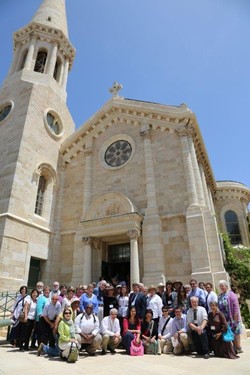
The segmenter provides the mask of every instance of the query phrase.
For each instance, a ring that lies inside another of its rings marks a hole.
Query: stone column
[[[143,282],[148,285],[159,282],[161,275],[165,273],[165,258],[162,231],[161,220],[159,216],[156,196],[155,181],[151,139],[151,127],[149,124],[145,124],[141,127],[141,131],[140,133],[143,138],[144,146],[145,172],[146,180],[146,186],[147,206],[145,209],[145,214],[143,222],[143,252],[144,274]]]
[[[68,74],[69,68],[69,61],[67,60],[65,60],[64,67],[63,71],[62,84],[61,84],[64,89],[66,89],[67,83]]]
[[[54,43],[49,59],[47,70],[47,74],[53,76],[56,63],[57,57],[58,45],[55,43]]]
[[[25,63],[24,68],[28,69],[29,70],[33,69],[32,68],[33,59],[35,48],[36,39],[35,41],[34,37],[31,41],[31,45],[30,43],[29,49],[27,54]]]
[[[93,150],[92,146],[93,140],[91,139],[89,143],[86,146],[85,151],[84,149],[85,165],[84,175],[83,194],[83,205],[82,218],[85,219],[90,205],[91,204],[92,180],[92,166]]]
[[[191,206],[194,205],[198,205],[198,199],[197,195],[196,186],[193,169],[191,153],[189,142],[189,138],[192,130],[185,126],[178,130],[178,132],[181,138],[181,146],[183,158],[184,167],[184,171],[186,179],[187,188],[189,205]]]
[[[208,189],[206,180],[204,170],[202,164],[200,164],[199,167],[201,179],[203,187],[204,196],[205,200],[205,203],[208,209],[209,208],[211,211],[210,201],[208,193]]]
[[[147,203],[147,207],[148,209],[157,207],[156,200],[155,182],[154,175],[153,159],[152,154],[150,135],[151,131],[150,125],[145,124],[147,125],[143,125],[141,129],[141,133],[140,133],[143,138],[144,142],[144,149],[145,165],[146,183]]]
[[[196,188],[197,194],[198,202],[201,206],[205,206],[205,203],[204,194],[202,182],[200,174],[198,162],[195,149],[193,140],[191,136],[189,136],[188,139],[190,152],[192,165]]]
[[[136,230],[132,230],[128,232],[127,233],[127,234],[130,240],[130,275],[131,287],[134,282],[140,282],[139,260],[138,244],[139,232]]]
[[[92,247],[92,241],[91,237],[83,237],[82,240],[84,245],[83,252],[83,280],[82,280],[84,284],[87,284],[91,282],[91,277],[92,277],[91,273],[91,269],[92,263],[91,264],[92,259],[91,255]]]

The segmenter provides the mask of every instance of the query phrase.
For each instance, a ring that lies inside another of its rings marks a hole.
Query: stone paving
[[[184,356],[162,355],[160,356],[146,355],[142,357],[131,357],[126,355],[123,350],[118,350],[116,355],[107,354],[106,356],[102,356],[99,351],[96,357],[89,357],[85,353],[81,353],[78,361],[73,364],[67,363],[62,361],[58,358],[43,356],[38,357],[36,352],[19,352],[19,350],[11,347],[7,342],[0,342],[0,375],[48,375],[52,374],[69,375],[72,371],[76,374],[82,375],[86,374],[95,375],[126,375],[130,374],[147,375],[194,375],[202,372],[202,375],[250,375],[250,339],[242,339],[242,344],[244,353],[240,355],[240,359],[234,360],[216,358],[212,357],[207,360],[193,356]]]

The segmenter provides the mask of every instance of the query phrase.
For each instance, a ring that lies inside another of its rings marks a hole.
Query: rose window
[[[108,165],[113,167],[117,167],[122,165],[127,162],[127,161],[131,155],[132,151],[132,147],[131,147],[130,143],[124,140],[120,140],[111,144],[107,149],[105,155],[105,160]]]

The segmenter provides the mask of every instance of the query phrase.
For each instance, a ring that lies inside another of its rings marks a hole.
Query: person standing
[[[139,291],[139,284],[137,283],[133,283],[132,288],[133,286],[133,291],[129,296],[129,311],[131,307],[135,307],[138,318],[142,320],[143,319],[144,319],[147,306],[147,301],[146,297],[144,293]]]
[[[242,332],[241,318],[240,309],[237,296],[233,291],[229,289],[227,282],[224,280],[220,280],[219,285],[221,292],[218,297],[218,305],[219,309],[225,316],[227,322],[230,326],[234,334],[234,346],[237,353],[242,353],[240,335]]]
[[[53,294],[50,303],[46,304],[43,310],[43,312],[40,320],[41,324],[42,333],[41,340],[43,344],[47,344],[49,341],[49,345],[51,348],[55,347],[55,322],[57,317],[61,312],[61,305],[59,301],[58,300],[59,296],[57,294]]]
[[[218,302],[218,298],[217,294],[213,291],[213,287],[212,283],[209,282],[205,284],[206,292],[207,290],[206,301],[206,309],[208,313],[212,311],[211,310],[210,303],[213,302]]]

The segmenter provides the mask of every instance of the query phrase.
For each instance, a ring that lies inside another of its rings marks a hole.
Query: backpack
[[[71,343],[71,345],[69,353],[67,360],[67,362],[72,363],[73,363],[77,361],[79,355],[79,351],[76,345],[77,344]]]

